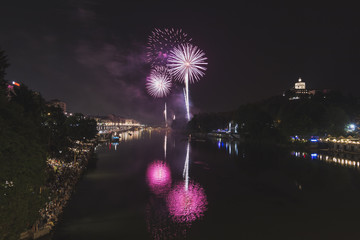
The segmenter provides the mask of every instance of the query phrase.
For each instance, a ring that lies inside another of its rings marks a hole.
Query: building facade
[[[316,91],[314,90],[310,90],[306,88],[306,84],[300,77],[298,80],[291,89],[288,90],[283,93],[283,96],[288,97],[289,100],[296,100],[306,98],[310,98],[314,95]]]

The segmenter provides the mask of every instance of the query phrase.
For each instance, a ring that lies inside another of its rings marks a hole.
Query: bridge
[[[132,124],[125,124],[114,122],[108,122],[104,123],[98,123],[97,125],[97,129],[99,132],[99,134],[104,134],[114,132],[121,132],[129,130],[133,128],[141,128],[145,126],[143,125],[138,123]]]
[[[137,130],[145,127],[145,125],[141,124],[137,121],[133,119],[129,119],[117,116],[113,114],[111,114],[107,116],[100,116],[92,117],[97,123],[98,136],[98,140],[101,141],[108,141],[113,139],[113,136],[117,136],[119,137],[121,133],[129,131]]]
[[[109,114],[108,116],[95,116],[91,117],[97,122],[97,129],[100,135],[101,134],[105,134],[116,131],[121,131],[119,132],[130,130],[128,129],[139,127],[144,127],[144,125],[133,119],[130,119],[117,116],[113,114]]]
[[[120,139],[122,135],[126,136],[128,135],[132,136],[130,132],[145,128],[145,126],[140,124],[121,124],[123,125],[112,124],[102,125],[98,124],[97,128],[99,132],[98,133],[98,140],[101,141],[115,141]]]

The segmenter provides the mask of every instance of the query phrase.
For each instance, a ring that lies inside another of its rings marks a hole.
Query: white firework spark
[[[199,80],[203,76],[206,69],[207,68],[203,65],[207,65],[205,54],[202,50],[198,49],[198,47],[188,43],[185,44],[181,44],[173,49],[170,53],[167,66],[168,66],[170,72],[176,80],[184,82],[185,86],[184,93],[185,101],[185,105],[187,113],[187,118],[189,122],[190,120],[189,94],[189,82],[192,83]]]
[[[187,82],[186,77],[190,83],[193,83],[200,80],[200,77],[204,76],[206,68],[205,65],[207,65],[205,53],[196,46],[188,43],[184,43],[186,44],[181,44],[173,49],[170,53],[168,59],[168,63],[167,65],[171,74],[173,75],[175,79],[182,82]]]
[[[147,86],[148,93],[152,96],[156,98],[166,97],[169,93],[171,88],[171,77],[168,72],[168,69],[165,67],[158,66],[151,70],[149,77],[147,79],[146,88]]]
[[[183,29],[176,29],[172,28],[170,29],[164,28],[166,29],[161,29],[155,28],[151,34],[148,38],[147,51],[147,58],[148,62],[152,65],[161,65],[166,66],[168,56],[171,50],[176,46],[180,44],[190,42],[191,40],[186,33],[181,30]]]

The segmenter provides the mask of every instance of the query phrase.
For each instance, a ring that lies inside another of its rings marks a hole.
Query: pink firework
[[[170,215],[175,222],[184,223],[190,223],[203,216],[205,211],[207,210],[207,198],[205,193],[203,189],[198,183],[190,182],[187,189],[186,188],[184,183],[181,183],[175,186],[169,193],[167,199],[167,204]]]
[[[203,76],[206,69],[207,68],[203,65],[207,65],[205,53],[196,46],[191,44],[187,43],[185,44],[181,44],[173,49],[170,53],[168,59],[168,63],[167,65],[171,74],[173,75],[175,79],[182,82],[186,82],[187,78],[190,83],[197,81]]]
[[[156,98],[166,97],[169,93],[171,88],[171,76],[170,76],[166,67],[158,66],[151,70],[149,77],[147,79],[146,88],[147,86],[148,93],[152,96]]]
[[[176,46],[180,44],[190,42],[191,40],[186,33],[183,32],[182,29],[161,29],[155,28],[154,30],[148,38],[147,51],[147,58],[148,62],[152,65],[166,65],[168,56],[171,50]]]
[[[170,169],[166,163],[162,161],[158,160],[153,162],[148,166],[147,173],[146,175],[148,184],[152,192],[156,194],[156,195],[160,195],[165,193],[168,192],[171,186],[171,181],[172,183]]]

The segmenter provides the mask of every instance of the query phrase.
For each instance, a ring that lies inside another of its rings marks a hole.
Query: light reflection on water
[[[191,224],[194,221],[204,216],[204,213],[207,209],[207,198],[204,189],[197,183],[190,181],[186,187],[184,182],[181,182],[175,185],[170,192],[167,197],[167,204],[169,212],[172,218],[175,222]]]
[[[171,185],[172,181],[171,171],[167,161],[172,161],[172,159],[166,159],[167,153],[167,131],[164,137],[164,161],[156,160],[148,165],[146,176],[146,180],[151,191],[156,197],[150,196],[150,200],[147,209],[147,222],[148,230],[154,239],[166,239],[176,237],[181,239],[186,238],[186,234],[193,222],[202,218],[207,209],[207,197],[204,190],[199,183],[196,183],[190,179],[189,173],[190,163],[190,140],[187,141],[185,158],[183,172],[181,181],[178,180],[175,185]]]
[[[128,141],[140,139],[145,134],[151,134],[151,131],[143,130],[145,129],[142,129],[138,130],[134,130],[122,132],[114,132],[113,135],[119,137],[118,140],[119,142],[123,142]]]
[[[233,155],[238,156],[239,154],[238,145],[239,147],[239,141],[235,140],[231,140],[222,138],[213,138],[212,141],[215,142],[216,142],[218,149],[225,149],[228,153],[229,155]]]
[[[149,187],[153,193],[160,196],[167,193],[169,190],[171,186],[172,181],[171,176],[171,172],[169,167],[167,163],[159,160],[157,160],[148,165],[146,177]]]
[[[101,146],[107,145],[109,150],[114,150],[116,151],[118,147],[121,142],[127,142],[135,140],[137,140],[145,138],[151,138],[152,133],[158,133],[162,131],[161,129],[153,129],[149,128],[149,129],[129,130],[130,131],[118,132],[114,132],[113,135],[119,137],[114,141],[105,143]],[[165,141],[166,141],[167,133],[166,133],[165,137]],[[165,159],[166,157],[166,148],[165,150]],[[100,146],[96,147],[99,148],[99,147]]]
[[[314,160],[318,160],[323,161],[329,163],[334,163],[340,165],[340,166],[360,168],[360,154],[350,154],[340,153],[328,154],[316,152],[308,152],[292,151],[290,155],[300,158],[308,158]],[[238,145],[239,147],[239,142],[235,140],[224,139],[220,138],[214,138],[211,142],[216,142],[218,149],[222,149],[226,151],[229,155],[234,155],[238,156],[239,154]],[[242,155],[243,159],[245,157],[245,153],[243,151]]]
[[[106,239],[250,239],[338,239],[345,235],[347,240],[359,235],[355,231],[349,234],[348,229],[356,229],[356,216],[360,216],[360,209],[356,206],[360,199],[360,193],[358,159],[345,155],[332,156],[321,152],[293,152],[293,158],[287,149],[265,148],[245,145],[236,141],[216,138],[208,141],[192,139],[190,145],[186,137],[155,130],[131,134],[116,143],[104,144],[98,148],[99,159],[97,169],[87,173],[72,199],[63,224],[57,228],[58,233],[54,240],[71,239],[79,240]],[[338,225],[336,231],[327,227],[332,224]]]
[[[359,155],[345,154],[337,154],[333,155],[314,152],[311,153],[294,151],[290,153],[292,155],[299,158],[309,158],[313,160],[318,160],[323,161],[327,163],[337,164],[338,165],[346,167],[350,167],[359,168],[360,166],[360,157]]]

